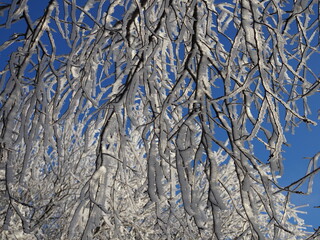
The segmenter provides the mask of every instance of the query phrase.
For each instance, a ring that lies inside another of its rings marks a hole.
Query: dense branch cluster
[[[237,0],[233,1],[175,0],[128,1],[124,0],[50,0],[41,17],[33,20],[31,0],[13,0],[0,5],[0,29],[21,29],[1,43],[0,50],[8,60],[0,70],[0,203],[1,239],[80,239],[296,239],[317,238],[317,233],[308,233],[296,206],[290,203],[288,196],[304,181],[311,179],[318,171],[317,165],[318,153],[311,162],[308,175],[285,188],[279,186],[277,179],[283,170],[282,147],[286,144],[285,131],[292,130],[302,122],[316,125],[316,120],[309,119],[308,97],[319,92],[319,77],[309,62],[316,56],[319,60],[319,2],[315,0],[284,1],[280,0]]]

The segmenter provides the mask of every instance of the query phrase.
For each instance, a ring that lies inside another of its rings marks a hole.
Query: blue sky
[[[311,157],[319,151],[320,133],[320,126],[310,126],[310,129],[302,122],[299,127],[295,129],[295,134],[291,134],[290,132],[286,132],[287,142],[292,146],[286,147],[283,155],[286,160],[284,162],[284,172],[283,176],[279,181],[283,186],[287,185],[305,175],[309,160],[305,157]],[[304,205],[308,204],[311,206],[302,208],[300,210],[309,212],[305,215],[300,216],[305,219],[306,224],[311,225],[316,229],[320,224],[319,220],[320,212],[320,208],[313,208],[320,205],[320,173],[316,177],[314,182],[313,193],[307,196],[301,195],[292,195],[292,202],[297,205]],[[29,0],[30,11],[30,15],[33,16],[33,20],[42,15],[49,1],[47,0]],[[6,38],[14,33],[21,31],[25,26],[21,23],[13,25],[12,29],[1,29],[2,34],[6,36],[0,39],[0,44],[2,44]],[[320,98],[319,94],[316,96],[311,97],[309,101],[311,108],[313,111],[311,118],[315,121],[318,117],[318,113]],[[317,65],[320,61],[318,54],[318,58],[314,58],[309,61],[311,68],[318,69],[318,75],[320,75],[320,69]],[[8,56],[14,48],[8,48],[8,50],[1,53],[0,58],[3,59],[8,59]],[[2,70],[5,63],[2,59],[0,63],[0,67]],[[5,3],[10,1],[1,1]]]
[[[318,126],[307,126],[303,123],[297,128],[295,130],[295,135],[288,132],[286,133],[287,141],[292,146],[286,147],[283,155],[285,159],[284,164],[284,173],[279,182],[285,186],[297,180],[305,175],[309,161],[308,157],[313,157],[316,153],[320,151],[319,147],[320,137],[320,125],[318,120]],[[301,217],[305,219],[306,224],[311,225],[315,228],[320,226],[319,218],[320,214],[320,208],[313,208],[320,205],[320,174],[317,174],[314,180],[314,182],[312,194],[308,195],[304,195],[292,194],[291,201],[297,205],[304,205],[309,204],[309,206],[301,208],[302,211],[307,211],[307,215],[301,215]],[[320,96],[319,95],[312,96],[309,101],[310,105],[313,110],[312,119],[316,120],[318,116],[317,108],[319,109]],[[304,184],[302,190],[306,190],[306,184]],[[318,62],[314,62],[314,68]]]

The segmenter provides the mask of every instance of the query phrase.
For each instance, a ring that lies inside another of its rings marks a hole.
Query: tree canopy
[[[308,232],[297,207],[290,202],[290,195],[302,191],[297,187],[307,181],[311,190],[313,177],[319,170],[318,164],[319,152],[311,158],[307,175],[287,186],[282,186],[277,182],[283,171],[283,147],[288,144],[286,134],[302,124],[316,125],[319,120],[310,118],[311,109],[308,103],[309,97],[319,93],[319,74],[311,62],[319,58],[319,2],[315,0],[264,0],[209,1],[205,0],[113,0],[51,0],[39,18],[32,17],[32,0],[13,0],[0,3],[0,30],[18,29],[0,45],[0,52],[4,57],[0,73],[0,205],[1,239],[156,239],[314,239],[320,231]]]

